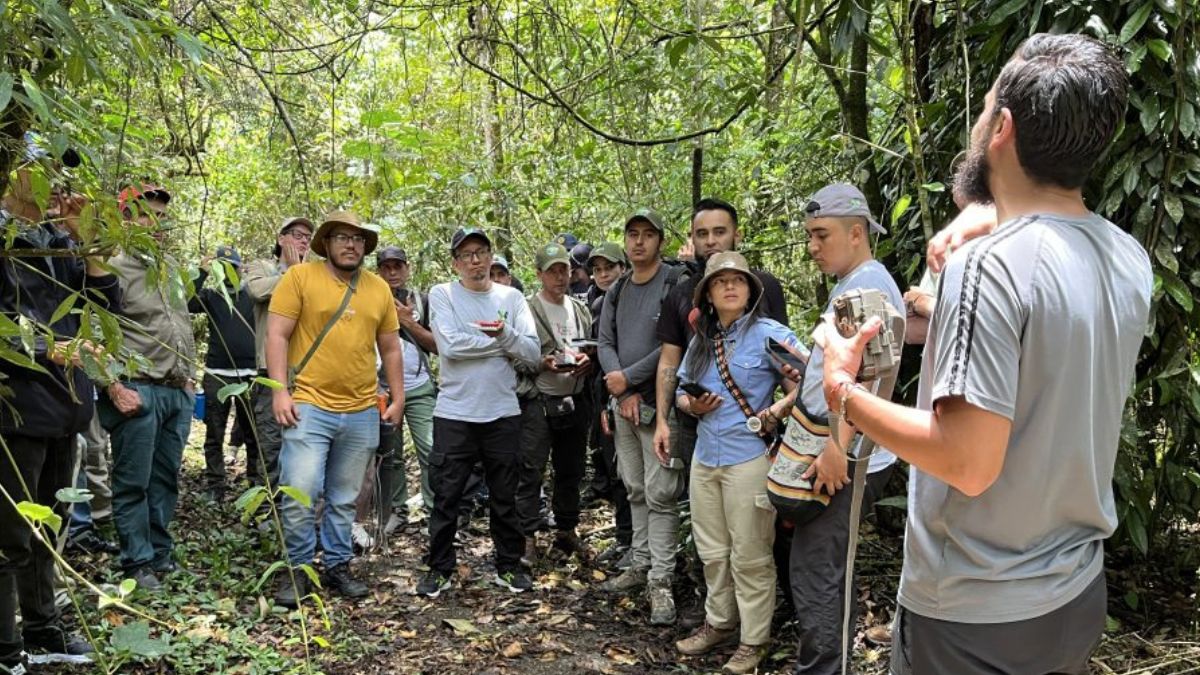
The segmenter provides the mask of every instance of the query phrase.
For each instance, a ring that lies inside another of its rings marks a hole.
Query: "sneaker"
[[[389,537],[393,536],[395,532],[407,526],[408,519],[406,515],[394,510],[389,516],[384,528],[384,534]]]
[[[651,610],[649,624],[659,626],[673,625],[676,619],[676,611],[670,579],[650,580],[648,592]]]
[[[29,662],[41,664],[54,663],[87,664],[92,662],[93,647],[78,634],[65,631],[61,626],[50,626],[44,629],[23,631],[23,639],[26,651],[30,653]]]
[[[734,629],[718,629],[705,621],[697,631],[690,636],[675,643],[677,650],[682,654],[692,656],[706,654],[716,649],[738,643],[738,631]]]
[[[610,579],[601,584],[600,589],[605,592],[618,593],[622,593],[636,590],[647,584],[648,567],[632,567],[619,575]]]
[[[731,675],[738,675],[754,673],[765,656],[767,649],[767,645],[753,645],[739,644],[738,648],[726,664],[722,667],[722,672]]]
[[[347,598],[354,599],[365,597],[369,594],[369,587],[364,583],[353,576],[351,572],[349,562],[345,562],[324,571],[321,578],[322,586],[331,590]]]
[[[149,565],[144,565],[135,569],[129,574],[129,578],[133,579],[137,583],[137,588],[151,593],[156,592],[161,588],[161,583],[156,575]]]
[[[499,571],[493,580],[495,584],[505,588],[514,593],[520,593],[532,589],[533,585],[530,575],[521,570],[512,570],[501,573]]]
[[[114,555],[119,554],[120,548],[116,543],[103,538],[92,529],[88,529],[68,539],[66,546],[67,550],[75,550],[90,554],[103,554]]]
[[[285,568],[280,574],[274,599],[274,603],[279,606],[295,610],[299,605],[301,600],[309,594],[310,579],[302,570],[296,569],[290,575]],[[295,581],[293,585],[293,576]]]
[[[538,552],[536,542],[536,536],[532,534],[526,536],[526,542],[523,554],[520,559],[520,563],[528,567],[533,567],[536,563],[538,559]]]
[[[427,597],[431,599],[438,597],[442,591],[450,589],[452,585],[450,577],[435,570],[431,570],[421,579],[416,588],[416,594]]]
[[[362,523],[355,522],[352,526],[351,535],[352,544],[358,554],[369,550],[373,548],[375,544],[374,538]]]
[[[0,664],[0,675],[27,675],[29,671],[28,670],[23,659],[16,663]]]

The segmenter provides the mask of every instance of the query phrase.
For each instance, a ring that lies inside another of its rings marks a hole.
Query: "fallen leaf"
[[[595,581],[602,582],[607,579],[607,575],[603,571],[599,570],[594,570],[592,573],[592,577]]]
[[[465,635],[479,632],[475,625],[470,621],[463,619],[448,618],[443,620],[445,624],[451,627],[454,631],[460,635]]]
[[[507,658],[511,659],[522,655],[524,651],[519,642],[514,641],[507,646],[502,650],[502,655]]]
[[[408,631],[402,630],[397,633],[397,636],[404,639],[409,640],[416,638],[418,632],[409,630]]]
[[[561,624],[565,622],[570,619],[570,616],[565,614],[559,614],[551,617],[544,623],[549,626],[553,626]]]

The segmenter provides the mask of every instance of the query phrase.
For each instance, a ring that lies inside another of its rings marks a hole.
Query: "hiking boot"
[[[393,536],[396,531],[406,527],[408,523],[408,514],[397,511],[393,511],[389,516],[384,528],[384,534],[389,537]]]
[[[103,554],[114,555],[119,554],[121,548],[115,543],[102,537],[92,529],[88,529],[68,540],[66,546],[67,550],[75,550],[90,554]]]
[[[635,567],[627,570],[621,574],[604,582],[600,586],[600,590],[606,592],[619,593],[623,593],[639,589],[647,583],[648,567]]]
[[[580,541],[577,533],[573,530],[559,530],[556,534],[552,546],[553,550],[561,554],[563,558],[568,558],[573,554],[579,551],[580,545]]]
[[[532,589],[533,585],[532,580],[529,574],[519,569],[502,572],[497,573],[493,580],[495,584],[505,588],[514,593],[520,593]]]
[[[369,550],[373,548],[375,544],[374,537],[370,534],[365,525],[356,522],[352,525],[351,536],[351,541],[356,553],[361,553]]]
[[[452,584],[450,577],[435,570],[431,570],[421,579],[416,588],[416,594],[427,597],[431,599],[436,598],[442,591],[450,589]]]
[[[538,553],[535,535],[527,535],[524,552],[520,559],[520,563],[528,567],[532,567],[536,564],[538,557]]]
[[[57,663],[86,664],[92,662],[93,647],[78,634],[65,631],[61,626],[51,626],[41,629],[24,631],[23,638],[25,649],[30,655],[30,660],[39,663]]]
[[[633,567],[635,558],[635,552],[630,546],[617,562],[615,566],[618,570],[628,570]]]
[[[650,580],[648,592],[650,603],[650,624],[660,626],[673,625],[676,619],[676,610],[670,580],[666,579]]]
[[[22,656],[19,661],[12,663],[0,663],[0,675],[26,675],[30,672],[28,671],[24,657]]]
[[[161,583],[156,575],[149,565],[144,565],[135,569],[130,573],[128,578],[133,579],[137,584],[136,588],[152,593],[158,591],[161,587]]]
[[[765,656],[767,649],[767,645],[753,645],[739,644],[738,648],[722,669],[723,673],[735,675],[754,673]]]
[[[868,628],[865,632],[864,637],[875,645],[884,646],[892,644],[892,631],[890,625],[876,625]]]
[[[693,656],[706,654],[716,649],[737,643],[738,639],[738,631],[734,629],[718,629],[705,621],[697,631],[688,637],[675,643],[677,649],[681,654]]]
[[[321,578],[322,586],[350,599],[362,598],[369,594],[369,587],[364,583],[353,576],[351,572],[349,562],[345,562],[325,570]]]
[[[180,570],[179,566],[168,554],[168,556],[152,563],[150,567],[157,574],[168,574],[176,572]]]
[[[619,560],[623,560],[631,548],[627,545],[618,543],[614,543],[596,556],[595,561],[598,564],[615,567]]]
[[[296,609],[303,598],[309,594],[310,584],[310,579],[302,570],[296,569],[289,575],[285,569],[279,578],[278,585],[274,598],[274,603],[279,606],[291,609]],[[296,580],[294,585],[292,577]]]

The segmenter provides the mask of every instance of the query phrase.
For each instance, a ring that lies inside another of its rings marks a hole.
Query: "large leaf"
[[[145,658],[162,658],[171,653],[171,644],[164,638],[150,638],[150,626],[144,621],[138,621],[119,626],[114,629],[109,641],[116,650],[127,652],[135,656]]]
[[[1147,21],[1154,6],[1153,0],[1144,0],[1143,2],[1124,25],[1120,31],[1119,38],[1122,43],[1128,43],[1137,33]]]

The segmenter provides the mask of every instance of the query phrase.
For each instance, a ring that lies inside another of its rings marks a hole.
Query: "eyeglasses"
[[[361,246],[365,244],[367,237],[360,234],[353,234],[337,233],[329,236],[329,239],[341,245],[344,245],[352,243],[356,246]]]
[[[298,241],[310,241],[312,238],[312,234],[296,230],[293,230],[286,233],[285,234]]]
[[[492,252],[490,248],[484,248],[471,251],[465,251],[454,254],[454,258],[460,262],[477,261],[481,261],[485,260],[491,256]]]

